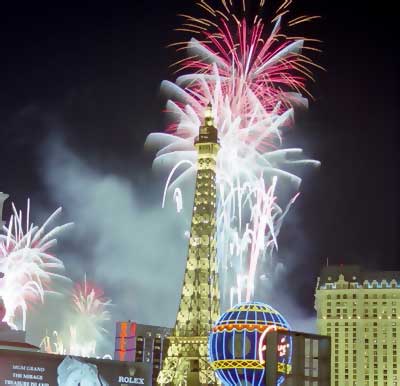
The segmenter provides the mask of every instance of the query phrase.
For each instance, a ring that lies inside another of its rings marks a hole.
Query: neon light
[[[121,322],[120,325],[120,335],[119,354],[120,359],[122,362],[125,358],[126,344],[125,338],[126,340],[127,332],[127,323],[125,322]]]
[[[268,327],[262,334],[259,341],[258,348],[258,352],[259,362],[262,364],[266,363],[265,362],[264,355],[264,351],[266,351],[266,335],[271,331],[276,331],[278,327],[274,326],[268,326]]]
[[[278,353],[279,357],[283,357],[286,356],[288,347],[289,347],[289,343],[286,343],[286,337],[282,337],[280,343],[277,348],[278,349]]]

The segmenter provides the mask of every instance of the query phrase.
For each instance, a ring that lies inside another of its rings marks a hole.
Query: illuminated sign
[[[281,357],[286,357],[289,346],[289,343],[285,340],[287,339],[286,336],[285,336],[281,337],[281,338],[277,348],[278,350],[278,356]]]
[[[140,384],[144,385],[144,378],[138,378],[128,377],[120,376],[118,380],[118,382],[128,384]]]
[[[151,365],[143,363],[132,363],[108,360],[99,360],[91,358],[86,358],[45,354],[37,352],[29,352],[9,350],[0,350],[0,385],[19,386],[77,386],[81,385],[104,386],[151,385]]]

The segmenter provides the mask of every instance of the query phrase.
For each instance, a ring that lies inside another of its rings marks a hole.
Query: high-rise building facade
[[[399,366],[400,362],[400,272],[386,271],[364,271],[358,266],[326,266],[322,271],[318,279],[315,296],[315,306],[317,313],[317,329],[319,334],[331,336],[331,386],[400,386]]]
[[[220,313],[219,296],[219,287],[216,256],[216,174],[217,156],[219,149],[217,128],[215,128],[212,116],[211,105],[206,110],[204,125],[200,126],[199,135],[194,144],[198,154],[196,184],[188,252],[181,296],[175,327],[173,333],[169,339],[169,348],[157,381],[161,384],[198,386],[201,385],[217,385],[215,374],[208,361],[208,336]]]
[[[157,386],[157,378],[161,368],[163,359],[166,353],[167,347],[167,338],[172,332],[171,328],[149,325],[140,324],[130,321],[117,322],[116,329],[115,349],[114,358],[115,360],[131,362],[144,363],[151,365],[151,377],[153,386]]]

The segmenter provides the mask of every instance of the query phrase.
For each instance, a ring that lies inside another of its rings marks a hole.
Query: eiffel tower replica
[[[195,147],[198,153],[196,184],[188,253],[181,297],[175,328],[169,339],[169,347],[163,363],[162,369],[158,377],[157,382],[162,385],[184,386],[219,385],[213,371],[208,362],[208,336],[220,313],[219,294],[219,287],[216,256],[216,164],[219,147],[217,130],[214,125],[210,103],[205,111],[205,122],[200,128],[199,136],[195,141]]]

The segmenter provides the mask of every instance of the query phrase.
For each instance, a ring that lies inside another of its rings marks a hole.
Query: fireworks
[[[220,92],[213,105],[216,112],[220,111],[224,103],[228,103],[233,115],[241,118],[245,125],[253,117],[254,101],[259,101],[264,113],[281,113],[297,99],[302,99],[300,95],[307,92],[305,85],[307,79],[313,79],[310,68],[316,66],[304,52],[316,49],[310,45],[317,40],[286,36],[282,30],[285,17],[289,18],[289,6],[292,1],[285,1],[277,11],[272,20],[272,28],[270,32],[262,19],[257,15],[249,22],[244,15],[241,19],[233,11],[232,0],[228,6],[226,1],[222,0],[223,12],[208,5],[205,0],[196,2],[206,13],[205,18],[192,17],[188,15],[180,15],[184,18],[183,27],[178,30],[191,32],[195,36],[188,42],[176,43],[180,50],[181,46],[187,47],[189,55],[176,63],[179,72],[185,70],[191,73],[178,77],[177,84],[184,87],[184,91],[192,97],[193,107],[195,109],[207,103],[212,97],[211,91],[220,88]],[[289,27],[311,20],[316,17],[303,16],[286,21]],[[245,12],[245,3],[241,12]],[[258,6],[263,7],[262,1]]]
[[[283,130],[293,122],[293,106],[307,106],[306,80],[312,79],[311,68],[316,66],[306,54],[310,50],[316,50],[312,45],[316,40],[288,36],[283,33],[284,19],[288,19],[286,26],[290,27],[314,19],[309,16],[290,18],[289,6],[291,1],[284,1],[273,17],[270,30],[258,14],[250,22],[246,16],[246,2],[242,1],[241,17],[234,13],[232,1],[221,0],[221,9],[212,8],[205,0],[196,3],[205,13],[204,17],[182,16],[184,21],[180,30],[195,36],[188,41],[173,43],[179,50],[186,49],[187,56],[175,64],[178,72],[185,72],[173,83],[166,81],[161,85],[170,97],[167,103],[167,110],[172,116],[172,122],[167,128],[167,133],[150,134],[147,144],[158,149],[154,163],[154,167],[171,169],[164,192],[163,205],[171,195],[180,211],[182,198],[179,188],[184,180],[194,174],[196,154],[193,144],[198,132],[205,106],[211,102],[221,147],[219,154],[217,172],[218,198],[218,252],[221,269],[222,295],[232,301],[250,301],[254,292],[260,260],[267,261],[278,246],[277,239],[282,222],[295,197],[286,202],[278,202],[276,195],[277,185],[296,191],[301,181],[299,177],[285,170],[289,164],[318,164],[316,161],[301,159],[301,149],[281,149]],[[185,164],[187,168],[176,177],[177,171],[182,169]],[[260,10],[264,9],[264,0],[259,3]]]
[[[49,226],[61,212],[61,208],[57,209],[40,227],[30,222],[30,202],[28,199],[25,219],[22,212],[17,211],[13,203],[13,214],[4,229],[5,234],[0,234],[0,272],[4,273],[4,277],[0,279],[0,295],[3,299],[6,311],[4,321],[14,328],[20,327],[25,331],[28,307],[44,301],[45,292],[50,292],[54,279],[64,277],[55,272],[65,269],[62,261],[49,253],[51,248],[56,244],[56,236],[70,226],[70,223],[55,227],[48,231],[46,230]]]
[[[102,341],[106,332],[103,326],[104,322],[110,320],[109,308],[111,304],[111,300],[105,298],[102,290],[93,284],[87,281],[85,276],[84,281],[75,285],[71,294],[71,311],[65,315],[65,319],[68,325],[64,334],[54,331],[52,337],[47,335],[42,341],[41,346],[44,351],[49,353],[75,355],[85,357],[95,357],[97,343]]]
[[[105,298],[102,290],[86,280],[86,275],[83,283],[76,284],[72,293],[73,311],[71,318],[71,324],[69,328],[70,332],[70,354],[82,356],[94,356],[96,349],[96,342],[101,341],[106,330],[101,326],[104,322],[110,319],[110,314],[108,309],[111,304],[111,300]]]
[[[54,331],[52,337],[46,334],[46,335],[42,340],[40,344],[40,346],[41,350],[47,353],[51,354],[66,355],[67,351],[65,347],[62,339],[58,333],[57,331]]]

